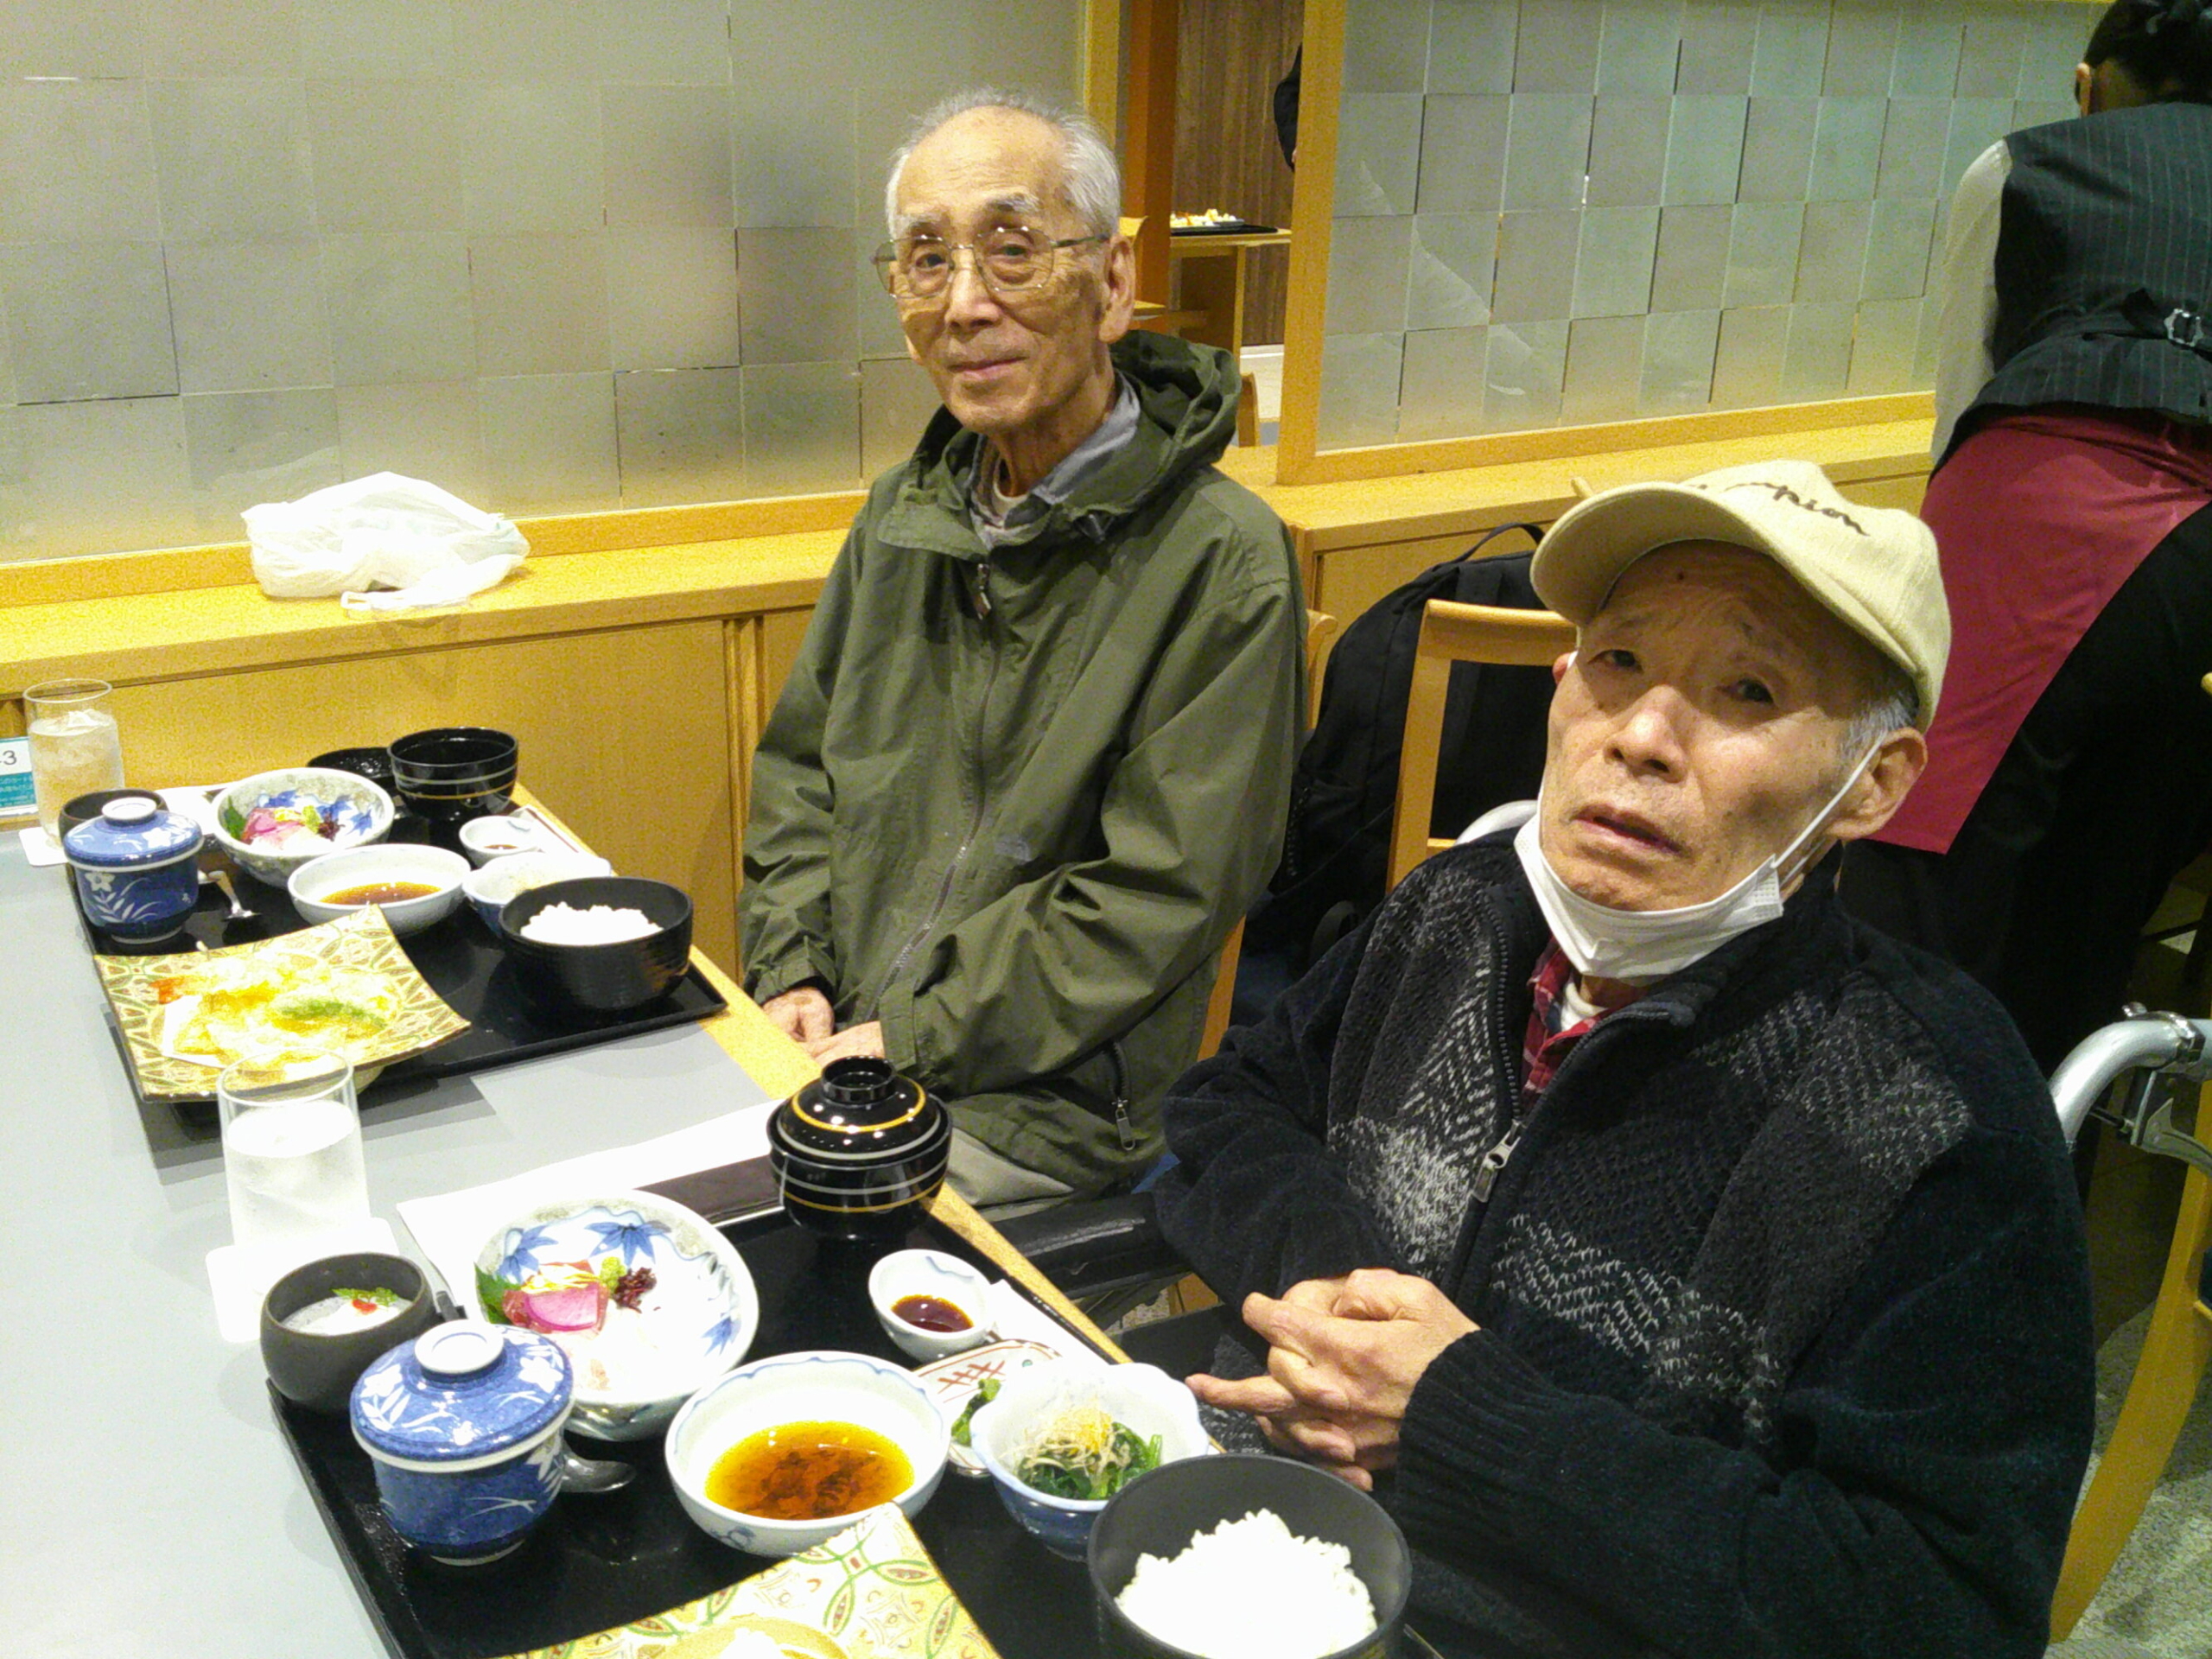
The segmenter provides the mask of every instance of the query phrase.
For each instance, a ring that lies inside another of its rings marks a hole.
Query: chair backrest
[[[1516,666],[1547,666],[1575,646],[1575,627],[1555,613],[1463,604],[1432,599],[1426,605],[1416,648],[1406,713],[1392,833],[1389,880],[1392,887],[1423,859],[1453,844],[1429,836],[1452,664],[1459,661]]]
[[[1325,670],[1328,652],[1343,629],[1336,617],[1308,609],[1306,613],[1307,625],[1305,658],[1306,689],[1306,727],[1310,731],[1318,717]]]
[[[1226,940],[1220,957],[1217,976],[1207,1007],[1198,1055],[1201,1059],[1215,1054],[1230,1023],[1244,929],[1241,918]],[[1341,629],[1336,617],[1308,609],[1306,613],[1306,667],[1307,686],[1306,723],[1310,728],[1318,705],[1321,667],[1328,649]]]

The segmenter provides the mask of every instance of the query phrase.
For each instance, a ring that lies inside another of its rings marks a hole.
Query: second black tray
[[[465,899],[449,917],[398,943],[433,990],[471,1025],[442,1045],[389,1065],[361,1096],[364,1105],[374,1105],[378,1093],[397,1085],[477,1071],[698,1020],[727,1007],[725,1001],[694,964],[670,992],[641,1009],[600,1016],[539,1001],[517,975],[502,946]],[[242,904],[255,913],[250,919],[233,921],[220,890],[207,885],[187,924],[186,937],[135,950],[105,936],[78,913],[92,950],[99,954],[174,953],[200,944],[210,949],[248,944],[307,927],[286,891],[238,872],[231,876]],[[168,1102],[188,1114],[204,1116],[213,1112],[212,1080],[207,1099]]]

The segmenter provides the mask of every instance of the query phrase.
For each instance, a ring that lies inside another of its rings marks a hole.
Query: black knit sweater
[[[1168,1234],[1227,1300],[1377,1265],[1431,1278],[1481,1327],[1440,1354],[1414,1392],[1387,1500],[1418,1552],[1414,1624],[1441,1648],[1476,1655],[1919,1656],[2037,1656],[2089,1441],[2094,1385],[2082,1222],[2049,1096],[2003,1012],[1966,978],[1844,918],[1821,871],[1774,923],[1747,934],[1603,1021],[1574,1048],[1536,1107],[1487,1205],[1473,1198],[1473,1169],[1517,1112],[1521,1043],[1544,925],[1502,840],[1433,858],[1274,1008],[1183,1080],[1167,1104],[1168,1138],[1183,1166],[1160,1195]]]

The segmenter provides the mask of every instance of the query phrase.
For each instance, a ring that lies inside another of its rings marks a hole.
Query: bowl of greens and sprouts
[[[1194,1397],[1184,1384],[1154,1366],[1129,1363],[1105,1367],[1065,1362],[1034,1367],[1004,1378],[995,1397],[976,1410],[968,1425],[969,1443],[988,1471],[1008,1512],[1047,1548],[1069,1559],[1081,1559],[1095,1518],[1122,1488],[1161,1465],[1211,1452]]]

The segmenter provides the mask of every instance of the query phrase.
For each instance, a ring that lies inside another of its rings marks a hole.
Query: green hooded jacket
[[[910,461],[878,479],[840,554],[753,761],[739,919],[747,989],[761,1001],[812,980],[827,988],[841,1024],[881,1020],[888,1059],[947,1100],[959,1125],[1014,1162],[1093,1193],[1135,1174],[1160,1154],[1160,1098],[1194,1056],[1224,939],[1268,879],[1279,852],[1300,721],[1304,609],[1286,528],[1265,505],[1211,466],[1233,434],[1239,378],[1225,353],[1141,333],[1114,346],[1114,362],[1140,394],[1136,435],[1017,540],[986,556],[966,507],[981,440],[940,410]]]

